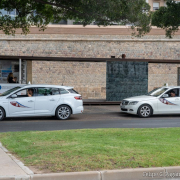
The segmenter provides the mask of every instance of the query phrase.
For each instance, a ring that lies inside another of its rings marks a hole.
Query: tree
[[[167,0],[166,4],[168,5],[165,7],[160,7],[160,9],[153,13],[152,18],[152,25],[156,26],[160,28],[165,29],[167,38],[168,37],[171,39],[175,32],[179,30],[180,22],[180,1],[179,3],[173,0]]]
[[[14,35],[17,28],[21,28],[23,33],[25,34],[29,33],[29,28],[32,26],[37,26],[41,30],[45,30],[47,25],[51,22],[58,22],[63,19],[75,19],[82,23],[84,26],[90,23],[96,21],[97,25],[101,25],[106,26],[116,22],[117,23],[125,25],[126,24],[131,24],[132,29],[138,26],[138,33],[134,31],[135,34],[140,36],[150,31],[150,7],[145,0],[0,0],[0,8],[8,11],[17,10],[17,17],[12,17],[9,15],[3,15],[1,12],[0,21],[0,30],[4,31],[5,34],[10,34]]]

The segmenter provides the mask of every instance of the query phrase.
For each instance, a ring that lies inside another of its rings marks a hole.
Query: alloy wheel
[[[61,108],[60,106],[57,112],[57,113],[59,117],[59,119],[64,119],[64,120],[68,118],[70,116],[71,112],[70,108],[67,106],[61,106]]]
[[[142,108],[141,106],[140,112],[143,117],[147,117],[151,114],[151,110],[149,106],[143,106]]]

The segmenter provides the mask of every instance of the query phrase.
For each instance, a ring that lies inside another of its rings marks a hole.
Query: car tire
[[[138,112],[136,113],[140,116],[138,117],[146,118],[150,117],[153,113],[152,107],[151,106],[147,104],[145,104],[141,105],[138,109]]]
[[[55,114],[57,119],[64,120],[68,119],[71,115],[72,111],[71,113],[71,108],[69,106],[65,105],[63,105],[59,106],[56,110],[56,114]]]
[[[2,121],[3,120],[5,116],[5,112],[3,108],[1,106],[0,108],[0,121]]]

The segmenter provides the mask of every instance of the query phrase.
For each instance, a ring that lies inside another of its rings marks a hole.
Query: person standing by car
[[[13,73],[9,73],[8,77],[7,78],[7,82],[10,83],[16,83],[13,76]]]
[[[18,83],[17,78],[18,77],[14,77],[15,84],[16,83]]]

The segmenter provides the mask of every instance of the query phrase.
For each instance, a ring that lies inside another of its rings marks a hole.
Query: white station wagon
[[[71,114],[75,114],[82,113],[83,111],[83,103],[81,95],[76,92],[72,87],[61,86],[55,85],[26,85],[22,87],[16,87],[5,92],[0,95],[0,120],[2,120],[6,117],[18,117],[41,116],[56,116],[58,119],[65,120],[69,118]]]
[[[180,114],[180,86],[175,86],[171,87],[166,86],[159,88],[158,88],[150,92],[146,95],[139,96],[127,98],[128,99],[124,99],[120,105],[121,111],[126,113],[133,114],[137,114],[141,117],[147,118],[154,114]]]

